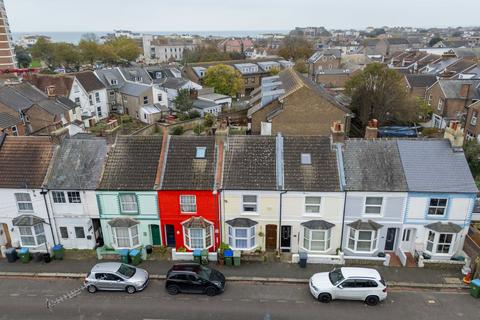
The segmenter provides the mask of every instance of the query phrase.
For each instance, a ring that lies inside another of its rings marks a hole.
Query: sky
[[[12,32],[69,31],[110,31],[116,29],[126,29],[134,31],[207,31],[258,30],[289,30],[297,26],[322,26],[343,29],[352,28],[363,29],[369,26],[379,27],[384,25],[393,26],[433,27],[456,26],[471,26],[479,24],[480,0],[334,0],[152,0],[4,0]]]

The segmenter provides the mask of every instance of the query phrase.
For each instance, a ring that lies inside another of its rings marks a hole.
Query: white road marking
[[[15,297],[21,295],[17,293],[12,293],[8,295],[11,295],[9,296]]]

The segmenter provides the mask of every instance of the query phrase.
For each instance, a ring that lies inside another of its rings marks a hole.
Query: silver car
[[[102,263],[95,265],[85,279],[85,285],[89,293],[94,293],[98,290],[117,291],[125,291],[131,294],[135,293],[137,291],[142,291],[147,286],[149,279],[149,275],[146,270],[125,264],[121,263],[109,262],[111,263]]]

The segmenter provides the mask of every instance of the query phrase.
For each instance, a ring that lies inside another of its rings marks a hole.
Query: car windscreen
[[[122,264],[118,270],[117,272],[122,275],[126,277],[126,278],[130,278],[136,273],[136,269],[130,266],[123,264]]]
[[[209,280],[212,273],[212,270],[203,266],[199,266],[199,267],[196,271],[197,275],[204,279]]]
[[[329,273],[329,278],[332,285],[336,285],[342,281],[344,280],[343,273],[342,275],[341,269],[335,269]]]

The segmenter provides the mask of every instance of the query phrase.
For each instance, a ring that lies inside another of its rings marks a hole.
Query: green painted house
[[[160,222],[157,195],[155,185],[162,149],[162,137],[156,136],[120,136],[109,154],[103,175],[97,193],[97,198],[103,235],[105,246],[117,249],[130,249],[148,245],[161,245]]]

